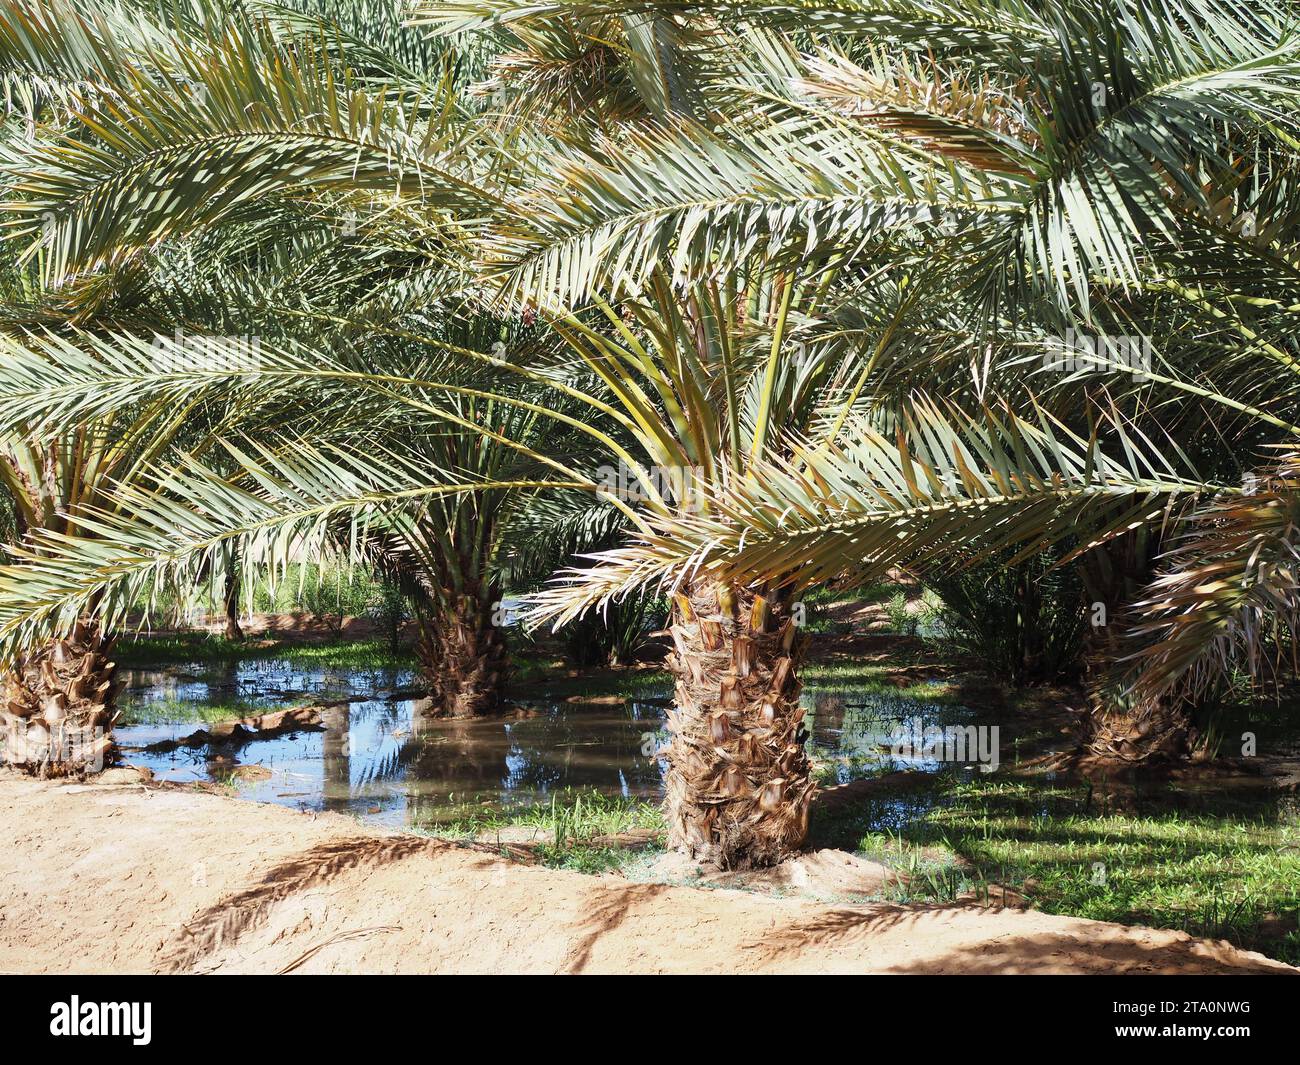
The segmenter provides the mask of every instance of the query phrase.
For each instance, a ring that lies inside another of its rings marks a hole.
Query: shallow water
[[[243,797],[305,809],[345,812],[392,827],[443,824],[478,814],[537,804],[566,789],[652,799],[662,794],[662,762],[653,756],[662,742],[667,699],[630,698],[620,706],[539,699],[522,703],[528,716],[460,722],[427,718],[412,695],[413,674],[403,670],[341,670],[271,659],[126,671],[118,738],[127,761],[148,767],[163,780],[228,782]],[[893,768],[939,769],[941,762],[925,752],[892,751],[891,743],[901,731],[969,721],[970,713],[962,708],[889,693],[809,686],[802,697],[810,753],[842,783]],[[205,747],[160,753],[139,750],[146,745],[186,736],[214,719],[296,703],[350,697],[355,701],[323,711],[325,730],[252,742],[236,748]],[[262,780],[231,779],[235,766],[261,766],[271,774]]]

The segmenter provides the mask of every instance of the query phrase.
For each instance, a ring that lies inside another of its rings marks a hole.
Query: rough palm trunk
[[[676,706],[669,716],[665,807],[670,843],[707,867],[736,869],[772,865],[797,852],[806,837],[810,804],[815,788],[805,751],[798,669],[802,636],[781,603],[723,586],[696,587],[675,596],[670,628],[674,646],[667,662],[676,679]]]
[[[238,611],[241,587],[240,572],[236,564],[230,564],[225,575],[224,598],[225,628],[225,638],[232,640],[240,640],[244,637],[239,621]]]
[[[506,678],[507,652],[503,631],[494,622],[493,598],[461,594],[452,604],[445,604],[428,619],[421,619],[418,652],[435,714],[458,718],[481,716],[500,710]]]
[[[1191,706],[1177,696],[1138,700],[1128,696],[1114,666],[1133,650],[1126,637],[1123,622],[1124,606],[1151,580],[1160,547],[1158,537],[1146,529],[1137,530],[1088,554],[1082,572],[1091,624],[1085,641],[1085,670],[1091,708],[1083,744],[1089,761],[1134,766],[1183,759],[1193,752],[1198,736],[1192,724]]]
[[[110,660],[113,640],[104,638],[96,624],[79,622],[71,636],[51,642],[22,658],[4,680],[4,753],[7,763],[42,777],[77,775],[97,772],[113,760],[112,726],[116,718],[116,663]]]
[[[1093,760],[1138,765],[1178,760],[1188,757],[1193,751],[1197,737],[1188,708],[1179,700],[1161,699],[1126,706],[1118,701],[1097,700],[1092,709],[1087,748]]]

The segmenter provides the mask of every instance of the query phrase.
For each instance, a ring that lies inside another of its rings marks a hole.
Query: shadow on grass
[[[1037,910],[1095,919],[1176,929],[1198,936],[1223,940],[1292,963],[1300,962],[1297,910],[1300,903],[1300,823],[1294,798],[1272,794],[1249,799],[1182,794],[1171,788],[1146,795],[1136,809],[1115,810],[1084,785],[1054,785],[1046,781],[964,780],[941,774],[910,783],[906,791],[877,791],[814,814],[810,845],[858,851],[903,869],[912,879],[904,899],[932,897],[946,901],[972,891],[978,897],[992,885],[1003,885],[1023,894]]]

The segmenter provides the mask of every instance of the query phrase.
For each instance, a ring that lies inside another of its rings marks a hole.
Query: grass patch
[[[413,652],[402,648],[395,655],[386,640],[334,640],[306,643],[290,640],[265,639],[252,637],[244,640],[230,640],[222,636],[198,633],[121,638],[115,648],[115,657],[120,665],[133,666],[199,662],[225,662],[233,660],[283,659],[292,663],[323,665],[340,668],[376,669],[387,668],[415,668],[417,661]]]
[[[642,852],[604,842],[604,838],[634,832],[664,833],[664,824],[658,804],[649,801],[605,795],[599,792],[566,790],[553,796],[549,804],[539,804],[514,810],[487,812],[432,829],[430,834],[455,838],[481,838],[506,831],[533,830],[541,840],[535,848],[543,863],[549,867],[596,873],[618,869]]]
[[[511,655],[510,686],[515,689],[526,689],[531,694],[539,692],[560,698],[576,695],[619,695],[630,697],[662,698],[671,693],[673,681],[670,675],[662,669],[594,669],[569,677],[571,668],[556,656],[523,653]]]
[[[154,725],[178,723],[209,725],[267,713],[269,708],[265,701],[257,702],[238,700],[204,702],[178,699],[152,699],[143,701],[123,704],[120,725]],[[275,699],[274,709],[312,704],[313,700],[310,695],[300,693],[293,696]]]
[[[900,685],[887,677],[893,670],[845,663],[825,663],[810,666],[799,671],[805,690],[815,690],[820,693],[843,693],[858,696],[876,696],[882,698],[938,704],[957,704],[961,702],[959,678],[919,678],[912,682]]]
[[[878,602],[890,597],[899,587],[894,581],[874,581],[854,589],[838,589],[822,586],[806,591],[802,597],[802,602],[811,607],[828,607],[846,603],[853,604]]]
[[[1292,963],[1300,962],[1300,936],[1295,929],[1300,902],[1300,818],[1293,807],[1274,798],[1249,803],[1220,800],[1204,809],[1176,809],[1155,798],[1141,812],[1114,812],[1081,787],[1054,787],[1043,783],[940,779],[913,797],[911,810],[890,809],[902,800],[873,800],[827,829],[844,837],[854,819],[876,823],[849,846],[912,874],[913,882],[900,898],[948,901],[969,890],[983,895],[991,884],[1003,884],[1025,894],[1037,910],[1078,917],[1183,930],[1193,935],[1220,939]]]
[[[577,676],[566,676],[567,667],[552,657],[513,656],[512,686],[560,698],[575,695],[621,695],[629,698],[664,699],[672,696],[673,678],[665,669],[593,670]],[[911,664],[905,655],[887,665],[875,665],[856,662],[819,662],[805,665],[798,672],[806,687],[825,691],[841,691],[937,703],[959,702],[957,685],[951,681],[918,679],[915,683],[899,687],[886,678],[901,665]]]

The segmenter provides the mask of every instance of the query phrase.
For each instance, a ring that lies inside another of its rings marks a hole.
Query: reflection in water
[[[972,712],[962,707],[928,702],[891,693],[842,691],[822,692],[812,690],[804,694],[805,720],[810,733],[809,752],[819,764],[833,767],[834,783],[845,783],[882,770],[915,769],[935,772],[942,762],[921,752],[905,753],[894,750],[899,739],[913,731],[969,723],[973,718]]]
[[[270,778],[237,782],[241,796],[310,809],[344,812],[394,826],[444,823],[478,813],[544,802],[561,790],[597,791],[610,796],[658,798],[662,787],[661,763],[654,758],[655,734],[663,728],[665,707],[659,702],[628,702],[620,706],[538,702],[516,717],[452,722],[427,715],[424,702],[403,697],[413,678],[403,670],[335,670],[273,660],[236,663],[225,667],[130,671],[119,741],[127,749],[185,735],[200,726],[202,708],[233,703],[258,708],[282,704],[286,698],[355,698],[352,703],[324,709],[323,730],[250,743],[234,752],[237,762],[265,766]],[[967,719],[966,710],[875,692],[808,688],[803,695],[811,753],[842,782],[894,767],[937,768],[937,763],[892,759],[887,742],[905,720],[941,724]],[[159,778],[180,781],[226,779],[210,748],[154,753],[126,749],[126,760],[151,767]]]
[[[350,760],[351,737],[350,726],[350,703],[325,707],[321,715],[324,731],[321,737],[323,768],[322,779],[322,802],[325,809],[338,812],[347,812],[352,795]]]
[[[428,700],[413,704],[410,744],[413,754],[409,776],[411,783],[409,801],[413,823],[429,824],[456,818],[458,810],[468,814],[475,805],[491,806],[493,793],[500,788],[508,773],[505,745],[499,738],[501,731],[509,728],[506,723],[440,719],[431,713]]]

